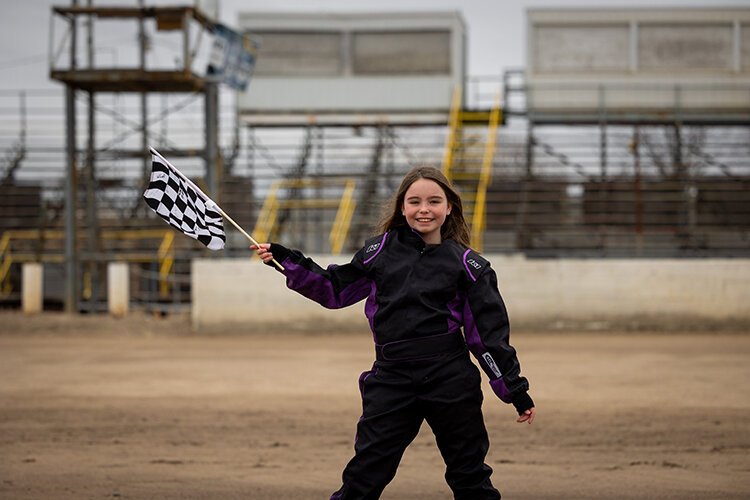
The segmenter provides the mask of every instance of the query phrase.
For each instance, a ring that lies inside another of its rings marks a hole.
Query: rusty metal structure
[[[101,244],[95,195],[97,171],[96,130],[96,100],[99,93],[119,93],[140,94],[141,120],[137,127],[141,133],[140,148],[128,150],[110,148],[110,152],[120,157],[142,157],[142,179],[145,186],[149,170],[149,125],[147,99],[148,93],[195,93],[204,95],[205,125],[205,144],[203,148],[163,151],[170,155],[197,155],[205,158],[205,175],[208,191],[216,197],[216,170],[218,163],[218,133],[217,129],[218,95],[217,84],[195,73],[193,63],[197,46],[195,40],[191,39],[191,25],[197,24],[200,33],[211,30],[213,22],[200,11],[192,7],[146,7],[141,0],[138,7],[107,7],[93,6],[91,1],[85,7],[74,1],[70,7],[53,7],[52,27],[56,17],[62,19],[68,26],[59,46],[51,48],[50,78],[65,85],[67,168],[65,191],[65,273],[66,289],[65,310],[71,312],[78,309],[79,254],[85,255],[78,246],[77,209],[79,185],[86,188],[86,225],[88,248],[90,255],[88,279],[92,284],[94,298],[100,282],[100,268],[95,261],[100,255]],[[94,54],[95,24],[114,20],[130,20],[138,34],[138,63],[136,67],[96,66]],[[149,21],[155,25],[156,32],[178,32],[181,38],[181,64],[172,69],[151,68],[147,63],[147,46],[146,25]],[[88,98],[88,134],[83,183],[78,180],[80,157],[76,142],[77,118],[75,98],[77,92],[85,92]],[[79,42],[83,20],[86,20],[86,64],[79,62]],[[159,267],[167,265],[163,259]],[[53,32],[49,39],[55,40]]]

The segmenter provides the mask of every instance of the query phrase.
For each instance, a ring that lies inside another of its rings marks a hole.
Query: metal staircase
[[[492,179],[492,168],[496,145],[497,130],[502,118],[499,94],[496,98],[493,107],[488,111],[464,110],[462,104],[462,89],[458,87],[454,90],[449,121],[449,131],[443,159],[443,172],[461,194],[465,218],[471,230],[471,246],[478,251],[482,251],[484,230],[486,225],[486,207],[487,191]]]
[[[283,235],[290,232],[287,226],[292,223],[294,212],[300,215],[316,213],[323,226],[330,229],[328,241],[330,252],[337,255],[343,251],[347,241],[357,203],[355,196],[357,189],[357,181],[354,177],[342,176],[328,176],[322,177],[311,175],[307,170],[318,141],[323,141],[317,136],[313,127],[308,127],[296,164],[284,177],[273,182],[269,188],[257,217],[253,233],[255,239],[262,242],[283,240]]]
[[[302,178],[278,180],[273,183],[265,200],[257,220],[253,233],[256,239],[261,242],[278,240],[281,227],[280,220],[280,214],[295,210],[336,210],[336,214],[331,227],[329,238],[331,253],[336,254],[341,253],[346,240],[356,204],[354,197],[356,185],[356,180],[347,178],[331,179]],[[300,196],[304,190],[316,190],[322,188],[335,189],[336,193],[324,198],[317,198]],[[285,191],[287,196],[282,195]]]

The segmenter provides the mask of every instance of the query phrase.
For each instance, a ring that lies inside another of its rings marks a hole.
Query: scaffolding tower
[[[209,194],[218,200],[217,177],[219,162],[218,137],[218,85],[193,71],[194,61],[202,33],[212,30],[215,23],[199,10],[192,7],[146,7],[141,0],[138,7],[97,7],[90,0],[87,6],[81,6],[74,0],[70,7],[53,7],[50,39],[55,40],[53,29],[57,18],[67,24],[67,29],[56,47],[50,47],[50,78],[63,84],[65,88],[67,171],[65,186],[65,311],[72,312],[78,309],[80,265],[77,230],[77,203],[79,186],[86,190],[86,218],[89,268],[94,297],[101,281],[100,268],[96,260],[100,258],[101,239],[95,202],[97,170],[96,137],[96,96],[100,93],[127,93],[140,95],[141,109],[141,121],[132,126],[141,131],[141,145],[136,149],[110,148],[120,157],[143,158],[141,179],[145,188],[148,179],[150,167],[147,97],[149,93],[200,93],[204,99],[205,128],[204,133],[205,143],[202,148],[162,151],[169,156],[199,156],[205,159],[205,177]],[[138,64],[134,67],[100,66],[95,65],[94,44],[95,24],[115,20],[130,20],[137,31]],[[147,63],[148,39],[146,32],[146,23],[154,23],[157,32],[176,32],[181,34],[181,59],[177,68],[151,68]],[[88,138],[85,152],[79,150],[76,143],[76,92],[86,92],[88,99]],[[83,28],[86,39],[86,64],[79,62],[79,42]],[[83,160],[83,179],[79,181],[79,166]],[[194,38],[192,30],[196,25],[199,35]]]

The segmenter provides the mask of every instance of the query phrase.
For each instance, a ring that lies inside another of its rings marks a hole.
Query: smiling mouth
[[[428,223],[433,221],[433,219],[429,218],[430,219],[424,218],[417,218],[416,221],[419,222],[424,223]]]

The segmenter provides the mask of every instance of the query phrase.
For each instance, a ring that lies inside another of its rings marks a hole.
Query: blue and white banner
[[[209,59],[207,71],[207,77],[220,81],[237,90],[243,91],[247,88],[255,66],[256,56],[259,44],[248,35],[241,35],[229,28],[221,24],[216,24],[213,31],[214,41]]]

